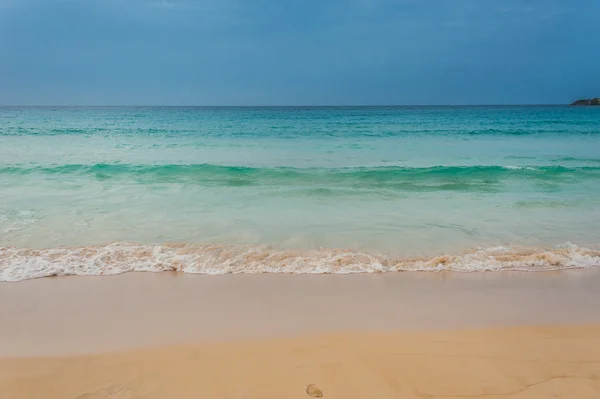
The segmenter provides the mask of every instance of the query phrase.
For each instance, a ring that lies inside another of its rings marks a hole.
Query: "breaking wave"
[[[189,184],[205,186],[226,186],[230,187],[251,186],[291,186],[295,187],[310,186],[341,187],[376,189],[388,189],[402,191],[457,190],[494,190],[498,185],[508,181],[522,181],[544,183],[572,183],[576,181],[591,180],[596,181],[600,180],[600,167],[594,166],[569,167],[556,165],[544,166],[446,166],[420,167],[383,166],[375,167],[318,168],[262,167],[228,166],[208,164],[176,164],[154,165],[119,164],[69,164],[52,166],[24,166],[20,165],[0,167],[0,175],[19,177],[29,175],[40,175],[46,178],[80,178],[104,181],[125,181],[140,184],[171,183]]]
[[[568,243],[549,249],[518,249],[502,247],[479,249],[467,253],[426,258],[403,258],[343,249],[327,249],[308,251],[282,250],[266,246],[238,246],[198,244],[178,244],[146,245],[119,242],[105,245],[68,248],[34,249],[5,247],[0,248],[0,281],[13,282],[40,277],[78,275],[112,275],[137,271],[153,272],[172,271],[207,275],[276,273],[299,274],[334,274],[418,271],[428,272],[439,271],[471,272],[490,271],[545,271],[600,266],[600,251],[580,247]]]

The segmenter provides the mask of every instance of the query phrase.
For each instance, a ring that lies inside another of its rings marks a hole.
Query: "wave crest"
[[[50,276],[83,275],[110,275],[136,271],[158,272],[167,271],[212,275],[231,274],[285,273],[292,274],[338,274],[407,271],[447,271],[466,272],[516,270],[523,271],[543,271],[600,266],[600,251],[582,248],[569,243],[549,249],[515,249],[503,247],[480,249],[464,254],[447,255],[428,258],[401,258],[343,249],[326,249],[310,251],[281,250],[265,246],[226,246],[202,244],[178,244],[146,245],[127,243],[113,243],[105,245],[67,248],[36,249],[0,247],[0,281],[11,282]]]
[[[585,180],[597,181],[600,177],[600,167],[592,166],[567,167],[558,165],[548,166],[444,166],[422,167],[383,166],[375,167],[315,168],[226,166],[209,164],[193,164],[189,165],[177,164],[152,165],[116,164],[71,164],[55,166],[14,166],[0,167],[0,175],[17,176],[41,175],[45,178],[50,177],[65,176],[103,181],[113,181],[132,182],[139,184],[172,183],[190,185],[235,187],[244,186],[311,187],[318,186],[330,188],[350,187],[354,190],[435,191],[443,190],[458,191],[496,191],[501,184],[510,181],[548,183],[557,184]]]

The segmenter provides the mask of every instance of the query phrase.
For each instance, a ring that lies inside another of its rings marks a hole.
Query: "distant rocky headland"
[[[600,98],[596,97],[598,98],[585,99],[581,99],[576,101],[571,104],[573,106],[583,106],[596,105],[600,105]]]

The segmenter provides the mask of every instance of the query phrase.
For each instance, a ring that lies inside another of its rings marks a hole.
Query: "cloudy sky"
[[[35,0],[0,0],[0,105],[284,105],[305,104],[316,105],[565,103],[581,97],[600,96],[600,0]]]

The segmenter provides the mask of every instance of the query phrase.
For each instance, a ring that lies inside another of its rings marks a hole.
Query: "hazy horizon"
[[[0,108],[106,108],[167,108],[400,108],[421,107],[425,108],[429,107],[433,108],[438,107],[508,107],[558,107],[572,105],[569,103],[555,103],[539,104],[533,103],[525,104],[512,103],[514,104],[373,104],[369,105],[361,104],[281,104],[277,105],[273,104],[258,104],[254,105],[232,104],[227,105],[221,104],[210,105],[178,104],[167,105],[163,104],[111,104],[107,105],[99,104],[36,104],[26,105],[16,104],[12,105],[4,104],[0,104]]]

